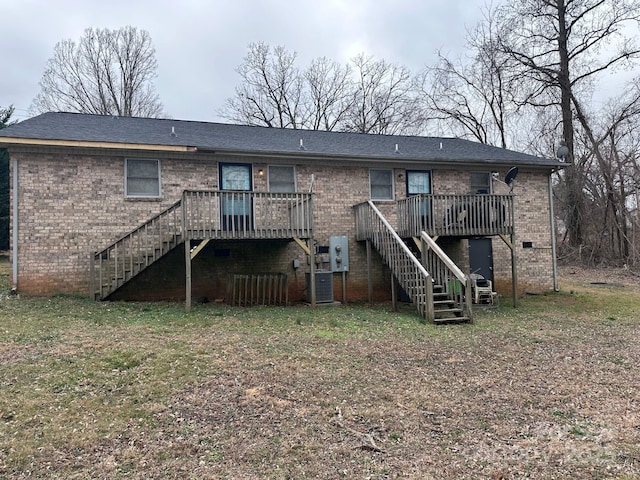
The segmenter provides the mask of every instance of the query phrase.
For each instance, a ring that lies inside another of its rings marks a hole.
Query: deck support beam
[[[188,238],[186,238],[184,243],[185,259],[185,286],[186,290],[185,292],[186,296],[185,301],[185,310],[187,313],[191,311],[192,303],[192,282],[191,259],[192,261],[191,252],[191,240]]]
[[[312,308],[316,308],[316,290],[315,267],[315,248],[313,247],[314,241],[312,237],[308,240],[309,244],[307,244],[299,238],[293,236],[293,240],[299,245],[309,258],[310,271],[309,288],[311,289],[310,296],[310,301]]]
[[[206,246],[210,241],[210,239],[204,239],[198,246],[194,248],[190,255],[191,260],[193,260]]]
[[[515,243],[515,239],[513,233],[510,238],[503,234],[499,234],[500,237],[511,251],[512,282],[513,307],[517,309],[518,303],[518,298],[517,275],[517,264]]]
[[[414,237],[416,236],[412,237],[412,238],[415,244],[421,253],[422,254],[424,254],[426,250],[430,249],[429,245],[426,245],[424,241],[419,237]],[[440,236],[436,235],[432,237],[431,237],[434,242],[436,242],[439,237]],[[422,265],[425,265],[424,261]]]
[[[295,237],[293,239],[303,250],[308,256],[311,256],[311,252],[307,244],[299,238]]]
[[[367,272],[368,284],[368,300],[371,306],[373,304],[373,295],[372,272],[372,253],[371,242],[368,238],[366,241]]]
[[[398,310],[398,283],[395,277],[391,271],[391,282],[392,304],[392,310],[395,312],[399,311]]]

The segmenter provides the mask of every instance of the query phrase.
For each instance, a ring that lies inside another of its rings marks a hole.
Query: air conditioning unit
[[[331,271],[325,270],[317,270],[315,273],[315,281],[316,303],[331,303],[334,301],[333,292],[333,275]],[[306,291],[307,293],[306,298],[307,302],[311,302],[311,278],[310,273],[306,273]]]

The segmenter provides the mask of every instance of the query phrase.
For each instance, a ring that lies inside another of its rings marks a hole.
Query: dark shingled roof
[[[304,157],[324,157],[362,160],[366,159],[405,162],[461,163],[488,163],[553,168],[561,167],[565,164],[553,159],[543,158],[466,140],[453,138],[383,135],[285,129],[178,120],[94,115],[88,114],[49,112],[0,130],[0,146],[4,137],[27,139],[96,142],[194,147],[199,150],[222,152],[270,154]]]

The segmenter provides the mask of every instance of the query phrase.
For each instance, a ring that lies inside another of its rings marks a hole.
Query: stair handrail
[[[96,257],[99,255],[103,254],[115,246],[116,244],[121,243],[128,238],[134,235],[139,231],[144,229],[147,225],[152,223],[161,217],[166,215],[178,207],[180,207],[182,203],[182,200],[179,200],[158,214],[151,218],[147,220],[143,223],[129,232],[123,235],[108,246],[102,250],[95,253]]]
[[[368,203],[371,208],[378,218],[378,219],[386,228],[387,233],[392,237],[418,269],[425,277],[430,277],[429,273],[419,261],[396,232],[379,210],[371,200],[366,203]]]
[[[440,259],[446,266],[450,270],[451,270],[458,280],[466,284],[467,280],[467,276],[462,271],[441,248],[426,232],[422,231],[421,234],[421,238],[428,246]]]
[[[110,288],[104,291],[102,273],[103,259],[108,258],[112,250],[118,251],[118,247],[126,244],[127,240],[131,240],[143,232],[149,226],[161,221],[165,217],[169,218],[169,215],[179,210],[183,203],[182,199],[176,202],[119,238],[100,251],[95,251],[91,253],[90,271],[90,297],[102,299],[114,291],[117,287]],[[134,253],[140,253],[141,249],[141,243],[139,243],[137,252],[127,251],[123,248],[124,252],[120,254],[116,252],[116,256],[121,258],[114,258],[114,275],[117,276],[119,268],[123,270],[128,266],[126,264],[127,258],[132,265]],[[179,232],[177,229],[169,230],[171,238],[173,236],[173,248],[177,245],[179,237],[184,235],[184,225],[179,225]],[[179,224],[183,223],[181,214],[176,213],[174,216]],[[143,270],[156,260],[154,257],[154,260],[143,266],[136,272],[136,274]],[[96,261],[101,269],[96,273]],[[159,244],[162,245],[163,239],[159,237]],[[98,285],[96,285],[96,275],[99,275],[98,281]]]
[[[368,205],[369,207],[368,211],[375,215],[367,215],[367,232],[358,232],[364,233],[367,239],[373,242],[376,248],[388,264],[394,274],[402,286],[412,298],[421,315],[429,321],[433,321],[435,316],[433,308],[433,282],[432,277],[423,265],[415,256],[396,232],[372,201],[370,201],[356,206],[356,215],[360,214],[362,210],[361,206]],[[380,242],[380,237],[375,235],[371,226],[371,221],[378,220],[380,225],[384,227],[384,231],[380,228],[376,229],[375,233],[386,234],[392,241],[394,246],[398,248],[403,254],[403,259],[410,264],[414,268],[414,272],[421,278],[425,289],[424,293],[426,297],[421,300],[417,299],[415,294],[410,293],[411,288],[403,281],[397,267],[399,267],[399,259]],[[361,227],[361,222],[357,221],[357,228]]]
[[[464,273],[442,249],[426,232],[422,231],[420,237],[429,249],[435,253],[441,263],[445,265],[461,283],[465,289],[465,294],[459,303],[464,304],[464,310],[470,321],[473,321],[472,314],[472,297],[471,293],[472,285],[471,277],[464,274]]]

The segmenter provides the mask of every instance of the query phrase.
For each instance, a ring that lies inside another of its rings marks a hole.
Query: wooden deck
[[[313,217],[312,212],[312,193],[283,193],[236,191],[184,191],[182,205],[184,236],[193,239],[275,239],[310,238],[312,234]]]
[[[453,237],[465,237],[503,235],[513,235],[514,218],[513,207],[513,195],[477,194],[473,195],[423,194],[410,197],[397,202],[398,212],[398,233],[402,238],[419,237],[422,231],[426,232],[430,237],[448,236]]]
[[[100,251],[92,253],[90,264],[90,298],[103,299],[185,241],[198,240],[305,239],[311,238],[313,222],[312,193],[280,193],[237,191],[184,191],[180,200]]]

